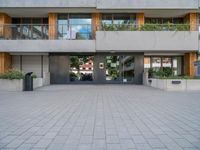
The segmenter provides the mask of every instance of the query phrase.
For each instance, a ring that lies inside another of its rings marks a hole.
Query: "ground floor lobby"
[[[87,54],[83,55],[75,54],[61,54],[51,53],[49,57],[49,67],[51,78],[51,84],[76,83],[129,83],[142,84],[142,77],[144,69],[144,53],[133,53],[105,54]]]
[[[138,85],[53,85],[40,88],[33,92],[0,92],[0,149],[33,150],[37,149],[44,150],[106,150],[161,150],[200,150],[200,92],[168,92],[159,90],[149,87]]]
[[[171,54],[168,53],[164,54],[153,53],[151,54],[132,52],[133,53],[128,52],[118,53],[111,52],[109,53],[11,53],[11,68],[13,69],[20,70],[25,73],[29,72],[33,72],[37,77],[42,78],[48,76],[50,84],[142,84],[143,75],[144,71],[151,68],[155,71],[166,69],[172,73],[172,75],[177,76],[188,75],[194,72],[194,67],[193,63],[195,59],[195,55],[187,55],[183,53]]]

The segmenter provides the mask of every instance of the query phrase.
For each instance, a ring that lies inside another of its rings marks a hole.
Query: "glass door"
[[[124,56],[120,55],[116,56],[115,55],[113,56],[106,56],[106,81],[109,82],[114,83],[112,82],[121,83],[129,83],[134,81],[134,70],[135,72],[134,65],[134,60],[135,62],[134,56]]]
[[[135,76],[134,72],[135,72],[134,66],[134,62],[135,60],[134,56],[122,56],[122,60],[121,61],[122,67],[121,71],[122,77],[124,83],[127,82],[133,82],[134,80],[134,76]]]

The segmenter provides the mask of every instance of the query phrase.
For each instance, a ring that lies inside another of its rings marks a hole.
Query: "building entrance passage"
[[[126,54],[122,53],[116,54],[101,53],[82,55],[62,53],[58,54],[59,53],[53,53],[49,56],[50,68],[50,78],[51,84],[70,84],[81,83],[86,84],[90,83],[95,84],[118,84],[122,83],[127,84],[142,84],[142,78],[144,67],[144,57],[143,53],[132,53]]]

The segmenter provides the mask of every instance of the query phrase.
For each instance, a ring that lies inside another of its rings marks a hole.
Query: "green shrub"
[[[0,79],[5,79],[12,80],[16,79],[21,80],[19,79],[24,79],[24,74],[22,72],[15,70],[11,70],[5,73],[0,74]]]
[[[152,68],[151,68],[148,70],[149,78],[154,78],[155,77],[159,78],[168,77],[172,76],[173,73],[171,68],[169,67],[162,67],[164,68],[160,68],[160,69],[156,71]]]
[[[190,25],[188,24],[176,24],[168,23],[166,24],[145,24],[140,27],[140,31],[189,31],[190,29]]]

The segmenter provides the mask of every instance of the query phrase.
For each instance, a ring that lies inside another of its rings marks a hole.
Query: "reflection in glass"
[[[128,82],[132,82],[134,79],[134,56],[106,56],[106,80],[109,81],[115,81]]]
[[[152,57],[152,68],[156,71],[160,69],[161,67],[161,57]]]
[[[180,57],[174,57],[173,60],[173,75],[177,76],[182,74],[182,58]]]
[[[151,66],[151,58],[149,57],[144,57],[144,68],[150,68]]]
[[[163,57],[162,60],[162,67],[170,67],[171,69],[172,65],[172,58],[170,57]]]
[[[120,69],[119,71],[120,67],[120,56],[106,56],[106,80],[109,81],[119,81],[120,79],[119,80],[120,76]]]
[[[61,39],[72,39],[70,40],[77,39],[92,39],[92,22],[91,15],[89,14],[60,14],[58,18],[58,38]]]
[[[70,81],[74,82],[77,81],[93,81],[93,58],[94,60],[93,56],[70,56]]]
[[[134,63],[135,61],[134,56],[123,56],[122,59],[121,64],[123,65],[122,68],[122,72],[123,82],[130,82],[134,80]]]
[[[136,16],[133,14],[103,14],[102,17],[102,23],[105,24],[135,24],[136,22]]]

